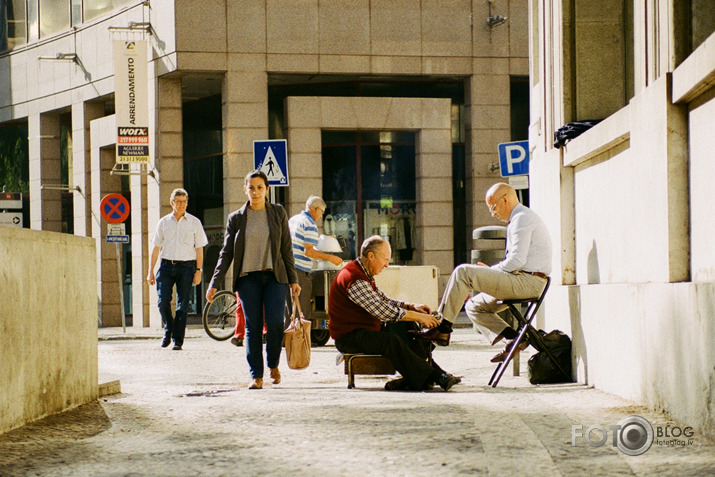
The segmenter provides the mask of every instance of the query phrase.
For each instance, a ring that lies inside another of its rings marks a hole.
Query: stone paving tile
[[[385,377],[356,376],[356,389],[349,390],[341,366],[335,366],[335,347],[314,348],[310,368],[295,372],[282,363],[283,383],[260,390],[246,390],[249,379],[244,349],[207,338],[200,329],[190,329],[182,352],[159,348],[159,330],[138,330],[121,339],[120,330],[100,330],[99,367],[100,383],[120,379],[122,393],[0,435],[0,476],[212,476],[235,475],[258,476],[289,475],[293,477],[322,475],[341,476],[572,475],[715,475],[715,444],[696,433],[692,445],[673,447],[655,444],[642,456],[628,457],[608,442],[601,447],[592,447],[582,438],[572,447],[571,425],[612,425],[633,413],[645,417],[655,426],[686,425],[622,399],[579,384],[531,386],[523,374],[516,378],[507,373],[496,389],[485,386],[494,368],[488,359],[496,352],[469,329],[456,329],[450,347],[436,349],[434,356],[443,368],[463,376],[463,382],[447,393],[440,390],[419,393],[382,391]],[[529,353],[523,353],[522,370]]]

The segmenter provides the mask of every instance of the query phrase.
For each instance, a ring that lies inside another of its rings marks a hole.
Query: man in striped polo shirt
[[[335,265],[339,265],[343,262],[340,257],[314,249],[318,242],[319,235],[316,223],[322,216],[326,208],[326,203],[318,196],[314,195],[307,198],[305,210],[290,218],[289,222],[295,263],[295,268],[298,275],[298,282],[301,288],[300,299],[299,299],[302,310],[306,319],[311,320],[311,307],[310,302],[312,294],[312,279],[311,272],[314,259],[326,260],[331,262]]]

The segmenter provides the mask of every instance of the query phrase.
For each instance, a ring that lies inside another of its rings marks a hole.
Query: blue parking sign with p
[[[501,176],[504,177],[519,175],[529,175],[529,142],[528,141],[522,141],[498,144],[498,148],[500,163],[500,168]]]
[[[271,186],[289,186],[287,162],[287,141],[283,139],[281,140],[266,140],[253,142],[254,162],[254,168],[260,170],[265,173]]]

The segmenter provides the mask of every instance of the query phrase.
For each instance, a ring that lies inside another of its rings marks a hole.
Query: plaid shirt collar
[[[369,278],[371,284],[375,285],[375,281],[373,276],[367,269],[364,265],[361,259],[361,257],[360,256],[357,260],[357,261],[361,268]]]

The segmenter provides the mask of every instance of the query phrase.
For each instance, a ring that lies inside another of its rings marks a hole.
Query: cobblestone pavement
[[[295,372],[282,363],[283,382],[257,390],[246,390],[249,379],[244,349],[207,338],[200,329],[190,329],[182,352],[159,348],[158,331],[124,333],[120,330],[100,330],[99,355],[100,383],[119,379],[122,391],[85,406],[0,435],[0,476],[214,476],[227,475],[356,476],[557,475],[715,475],[715,444],[697,433],[690,438],[658,439],[644,455],[629,457],[613,446],[611,430],[604,445],[594,448],[580,436],[572,447],[572,425],[610,427],[629,415],[639,415],[651,421],[653,428],[683,429],[687,425],[600,391],[577,384],[531,386],[523,374],[514,378],[509,370],[496,389],[485,386],[494,367],[488,360],[496,352],[468,328],[455,330],[450,347],[437,349],[433,355],[443,368],[463,376],[463,382],[448,392],[383,392],[385,377],[356,377],[356,389],[348,390],[341,366],[334,364],[337,353],[333,345],[313,349],[311,367]],[[591,441],[598,443],[601,434],[594,430]],[[524,370],[529,351],[521,353]]]

